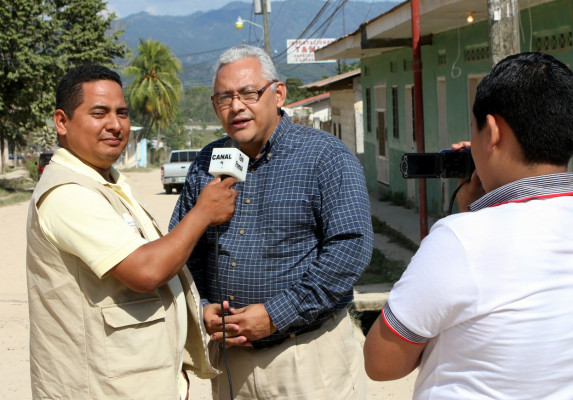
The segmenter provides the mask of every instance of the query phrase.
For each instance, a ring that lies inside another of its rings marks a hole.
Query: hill
[[[263,26],[262,16],[252,14],[252,3],[234,1],[219,9],[205,12],[198,12],[185,16],[155,16],[144,12],[128,16],[115,22],[114,29],[125,30],[122,39],[134,51],[141,39],[150,39],[160,41],[169,47],[172,51],[183,63],[183,72],[181,78],[185,88],[200,85],[210,86],[212,67],[223,50],[229,47],[243,43],[260,44],[262,37],[262,29],[247,23],[241,31],[234,27],[238,16]],[[347,2],[343,9],[337,9],[337,5],[321,0],[287,0],[272,2],[269,18],[271,50],[282,79],[289,77],[300,78],[305,84],[336,73],[336,63],[296,64],[286,64],[286,39],[309,38],[338,38],[356,30],[362,22],[369,20],[398,4],[398,2]]]

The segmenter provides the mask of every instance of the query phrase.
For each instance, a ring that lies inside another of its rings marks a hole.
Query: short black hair
[[[549,55],[536,52],[529,52],[509,56],[497,63],[489,74],[478,84],[473,111],[478,130],[483,129],[488,114],[502,116],[513,131],[523,151],[526,163],[534,164],[566,165],[573,154],[573,73],[566,65]]]
[[[63,76],[58,85],[56,93],[56,109],[62,109],[68,117],[71,119],[76,108],[82,104],[83,100],[83,91],[82,87],[83,83],[92,82],[102,80],[108,80],[116,82],[122,87],[122,83],[120,75],[106,67],[97,65],[82,65],[73,68]]]

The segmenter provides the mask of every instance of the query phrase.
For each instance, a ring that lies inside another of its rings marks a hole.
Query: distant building
[[[331,122],[329,131],[342,140],[348,147],[362,162],[364,150],[363,117],[363,108],[362,91],[360,77],[361,72],[359,68],[336,76],[331,77],[302,86],[310,91],[328,91],[330,95],[329,103],[330,107]]]
[[[126,168],[147,167],[147,153],[148,141],[146,138],[136,143],[137,132],[144,128],[135,126],[131,126],[130,134],[128,143],[121,156],[116,162],[114,166],[121,169]]]
[[[329,101],[330,95],[329,93],[325,93],[311,97],[286,105],[283,108],[287,114],[294,122],[330,132],[331,120]]]

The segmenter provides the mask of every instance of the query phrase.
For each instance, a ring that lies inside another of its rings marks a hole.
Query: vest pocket
[[[166,312],[160,299],[151,299],[143,301],[113,305],[101,309],[104,321],[105,339],[105,349],[107,361],[108,378],[114,378],[146,371],[155,370],[168,367],[172,367],[173,363],[166,323]]]

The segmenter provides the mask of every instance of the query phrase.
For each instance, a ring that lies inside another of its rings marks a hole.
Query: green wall
[[[468,86],[468,78],[481,77],[490,70],[488,34],[488,21],[483,21],[434,35],[431,45],[422,46],[422,69],[425,147],[426,152],[439,151],[438,77],[445,79],[447,110],[447,141],[451,143],[470,138],[470,120]],[[367,104],[364,100],[364,135],[365,145],[364,166],[368,189],[375,194],[378,190],[376,165],[377,145],[376,139],[375,86],[386,85],[386,112],[388,144],[389,150],[387,155],[390,169],[388,190],[407,194],[407,180],[402,178],[399,167],[402,154],[407,151],[406,130],[405,87],[413,84],[413,72],[411,68],[412,48],[402,48],[361,60],[363,96],[366,100],[366,89],[371,88],[371,116],[372,131],[367,130]],[[542,51],[550,54],[571,66],[573,62],[573,7],[565,0],[550,2],[521,12],[521,51]],[[427,197],[428,211],[434,214],[441,214],[442,195],[440,179],[427,179]],[[392,86],[398,86],[399,126],[399,138],[393,138],[392,101]],[[456,179],[450,181],[450,193],[444,194],[448,200],[457,183]],[[530,21],[534,27],[532,35]]]

